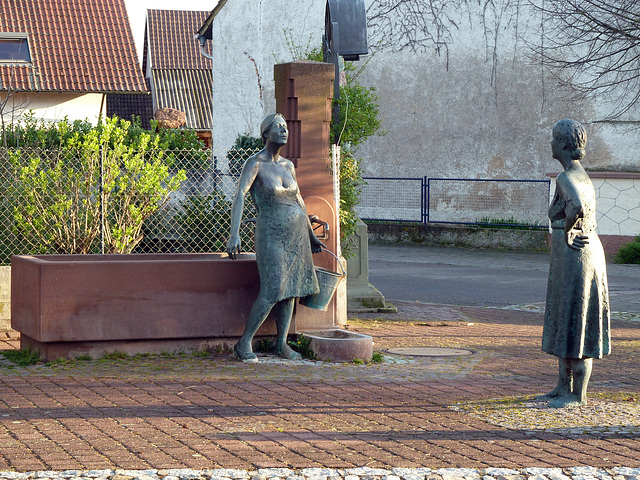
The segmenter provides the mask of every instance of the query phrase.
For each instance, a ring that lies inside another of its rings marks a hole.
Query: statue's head
[[[274,114],[270,114],[265,117],[261,123],[260,128],[262,139],[265,144],[267,140],[272,127],[275,125],[284,124],[286,130],[286,120],[282,114],[276,113]],[[288,135],[288,129],[287,132]]]
[[[565,150],[573,160],[581,160],[585,155],[585,150],[587,139],[586,129],[578,122],[570,119],[562,119],[554,124],[552,132],[552,148],[555,159],[561,150]]]

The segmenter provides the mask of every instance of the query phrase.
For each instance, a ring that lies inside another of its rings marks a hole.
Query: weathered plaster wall
[[[264,115],[275,110],[273,71],[274,64],[294,60],[286,43],[285,30],[290,31],[296,45],[320,46],[324,25],[324,3],[316,0],[237,0],[228,3],[214,20],[213,29],[213,149],[225,149],[232,146],[238,134],[248,133],[259,137],[259,126]]]
[[[584,166],[590,167],[639,170],[640,134],[628,123],[600,123],[607,111],[605,102],[569,100],[569,91],[558,86],[530,53],[528,44],[539,40],[540,18],[523,6],[518,13],[503,6],[504,2],[496,2],[496,9],[483,18],[480,11],[459,14],[448,56],[425,52],[377,52],[372,58],[362,76],[363,83],[376,87],[381,98],[382,136],[372,138],[358,149],[366,174],[373,176],[439,176],[469,178],[544,179],[546,173],[560,169],[558,163],[551,158],[549,145],[551,126],[559,119],[569,117],[585,123],[590,138]],[[290,29],[291,37],[298,46],[320,46],[324,22],[325,2],[309,0],[280,0],[264,1],[239,0],[226,5],[214,22],[214,148],[228,148],[239,134],[247,132],[256,135],[262,116],[273,109],[273,63],[292,60],[282,29]],[[633,112],[625,120],[634,120],[640,116]]]

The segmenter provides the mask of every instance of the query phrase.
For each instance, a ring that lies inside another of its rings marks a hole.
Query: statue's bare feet
[[[240,360],[245,363],[258,363],[258,359],[256,355],[250,350],[246,350],[238,347],[238,344],[236,344],[233,350],[234,356]]]
[[[553,390],[545,394],[541,395],[535,397],[535,400],[546,401],[566,395],[570,394],[568,393],[570,392],[565,389],[558,386],[557,386]]]
[[[281,347],[277,353],[282,357],[291,360],[300,360],[302,359],[302,355],[294,350],[286,344]]]
[[[573,408],[581,406],[588,404],[587,403],[586,399],[581,400],[579,396],[574,394],[569,394],[550,400],[547,405],[552,408]]]

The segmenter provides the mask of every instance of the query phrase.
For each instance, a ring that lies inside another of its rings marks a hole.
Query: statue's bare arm
[[[227,244],[227,253],[231,259],[235,259],[241,248],[241,242],[239,232],[242,214],[244,206],[244,198],[251,187],[257,176],[259,171],[259,163],[255,155],[246,161],[241,174],[233,201],[231,211],[230,234]]]

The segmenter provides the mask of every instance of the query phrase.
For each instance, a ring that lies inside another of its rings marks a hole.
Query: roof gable
[[[200,53],[200,45],[194,36],[208,15],[208,11],[151,10],[147,10],[147,34],[145,38],[145,47],[148,51],[150,65],[151,69],[165,69],[211,70],[211,62]],[[205,46],[209,54],[211,46]]]
[[[124,0],[1,0],[0,5],[0,32],[27,33],[32,61],[31,65],[0,65],[0,90],[20,90],[70,92],[105,92],[134,93],[147,91],[143,76],[139,66]]]

